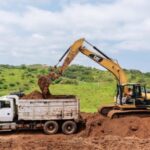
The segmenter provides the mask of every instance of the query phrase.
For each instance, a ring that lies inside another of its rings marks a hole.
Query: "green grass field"
[[[98,108],[104,104],[108,104],[113,103],[113,98],[115,94],[115,84],[104,83],[98,84],[100,83],[81,83],[78,85],[62,85],[58,84],[56,85],[52,85],[51,88],[50,87],[52,93],[57,95],[58,94],[71,94],[75,95],[80,99],[81,111],[88,112],[96,112]]]
[[[106,71],[101,71],[95,68],[81,66],[77,65],[72,65],[66,72],[65,70],[64,76],[57,81],[52,84],[50,88],[51,93],[55,95],[66,95],[64,94],[71,95],[75,95],[80,99],[81,111],[88,112],[96,112],[99,107],[106,104],[110,104],[114,102],[114,98],[116,91],[116,81],[112,74]],[[49,67],[46,67],[41,65],[19,66],[6,66],[0,65],[0,96],[11,93],[12,92],[19,91],[20,88],[22,90],[27,94],[35,90],[39,90],[37,83],[38,75],[45,74],[49,73]],[[130,82],[136,82],[147,83],[148,87],[150,87],[150,73],[143,73],[137,70],[126,70],[126,72]]]
[[[102,84],[96,83],[79,83],[78,85],[66,84],[57,84],[51,85],[50,90],[52,94],[57,95],[75,95],[80,99],[80,103],[81,111],[88,112],[96,112],[98,108],[104,104],[108,104],[113,103],[113,98],[115,94],[115,85],[110,84],[106,83],[100,83]],[[14,89],[10,90],[2,90],[0,93],[2,95],[4,95],[14,91],[16,91],[19,89]],[[26,91],[26,93],[30,93],[30,92],[35,90],[39,90],[39,88],[35,86],[36,87],[31,87],[31,89]]]

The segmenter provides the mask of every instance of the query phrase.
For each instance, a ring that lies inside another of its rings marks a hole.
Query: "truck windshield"
[[[10,108],[10,101],[0,101],[0,109],[3,108]]]

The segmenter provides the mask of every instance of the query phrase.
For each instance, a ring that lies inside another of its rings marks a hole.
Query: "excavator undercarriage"
[[[130,109],[128,108],[124,109],[120,109],[122,108],[117,106],[113,105],[115,106],[104,106],[99,109],[99,113],[103,115],[104,116],[106,116],[110,118],[111,119],[123,117],[128,116],[134,116],[132,115],[137,116],[143,117],[147,116],[150,116],[150,107],[148,108],[149,107],[145,108],[138,108],[138,107],[134,109]]]

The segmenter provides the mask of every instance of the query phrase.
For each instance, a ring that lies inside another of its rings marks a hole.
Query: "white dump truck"
[[[40,99],[36,100],[30,99],[32,100],[19,99],[19,97],[15,95],[10,95],[6,96],[0,97],[0,131],[9,131],[21,129],[43,129],[46,134],[54,134],[58,132],[60,129],[63,133],[68,134],[72,134],[76,132],[77,130],[77,125],[81,120],[80,113],[79,100],[75,97],[62,97],[55,99]]]

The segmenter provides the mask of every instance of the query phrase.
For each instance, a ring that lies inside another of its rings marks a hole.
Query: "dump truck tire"
[[[59,126],[57,122],[55,121],[47,121],[44,125],[43,129],[46,134],[54,134],[58,132]]]
[[[65,121],[62,126],[62,129],[63,133],[68,134],[72,134],[76,132],[77,128],[77,124],[73,121]]]

